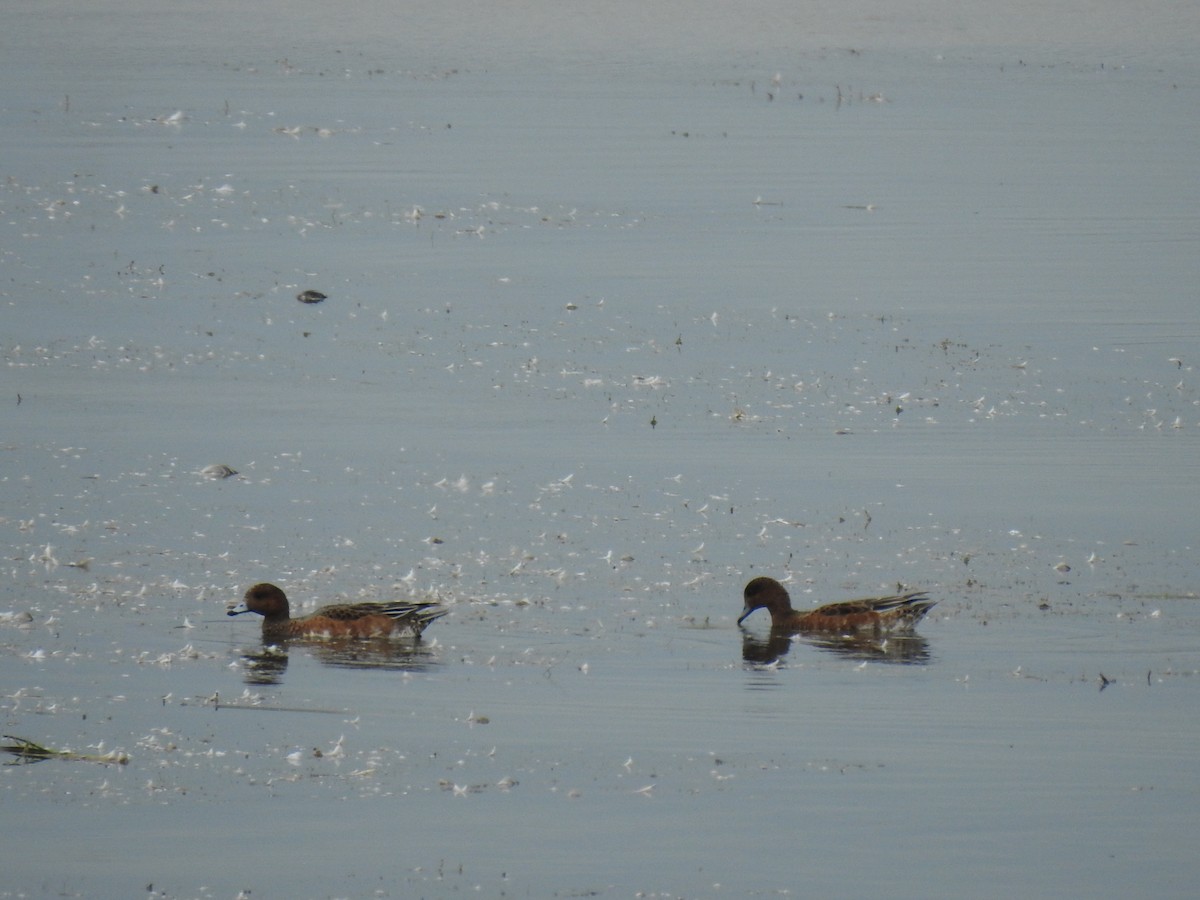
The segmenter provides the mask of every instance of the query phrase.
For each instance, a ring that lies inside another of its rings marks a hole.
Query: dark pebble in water
[[[296,298],[299,302],[310,304],[319,303],[327,299],[326,295],[318,291],[312,290],[305,290],[298,294]]]

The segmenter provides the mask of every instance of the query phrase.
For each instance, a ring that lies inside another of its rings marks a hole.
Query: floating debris
[[[302,303],[311,304],[319,303],[327,299],[327,295],[315,290],[305,290],[296,295],[296,299]]]
[[[124,765],[130,761],[128,755],[120,751],[115,751],[105,754],[83,754],[46,747],[28,739],[5,734],[3,738],[16,743],[0,745],[0,750],[14,755],[19,758],[8,765],[18,765],[23,763],[36,762],[52,758]]]

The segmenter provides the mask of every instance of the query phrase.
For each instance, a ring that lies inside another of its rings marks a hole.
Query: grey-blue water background
[[[1196,535],[1200,417],[1200,72],[1195,4],[849,3],[162,4],[11,3],[2,15],[0,223],[0,521],[7,547],[0,587],[0,713],[4,733],[111,761],[55,759],[0,768],[0,896],[205,897],[1195,896],[1200,721]],[[302,611],[336,599],[437,594],[452,608],[420,647],[263,649],[256,621],[225,618],[225,604],[262,579],[282,584]],[[742,584],[757,573],[786,579],[799,606],[908,587],[941,600],[914,642],[873,647],[767,642],[764,612],[735,628]],[[329,294],[319,306],[293,299],[306,288]]]

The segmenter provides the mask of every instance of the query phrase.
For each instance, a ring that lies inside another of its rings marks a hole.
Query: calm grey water
[[[1047,10],[1022,4],[867,6],[722,5],[368,4],[353,12],[306,3],[169,7],[113,0],[99,5],[29,4],[6,12],[0,107],[3,130],[0,522],[9,543],[0,581],[0,712],[4,733],[85,754],[124,753],[126,765],[59,759],[0,768],[2,897],[887,896],[1191,896],[1194,890],[1200,647],[1195,511],[1200,500],[1200,239],[1198,14],[1179,3]],[[224,604],[261,579],[281,583],[303,611],[329,600],[435,594],[453,608],[419,646],[262,648],[255,622],[224,617]],[[880,647],[768,641],[764,613],[735,628],[742,584],[758,573],[786,579],[798,606],[909,587],[941,600],[915,639]],[[319,306],[293,299],[304,288],[329,294]],[[238,470],[224,481],[201,473],[214,463]]]

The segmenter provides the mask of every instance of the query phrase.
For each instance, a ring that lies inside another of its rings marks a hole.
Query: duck
[[[851,634],[867,632],[881,633],[910,631],[937,602],[929,600],[926,593],[922,591],[872,598],[863,598],[828,604],[809,611],[797,611],[792,606],[790,596],[782,584],[773,578],[762,576],[751,579],[744,587],[744,609],[736,623],[740,626],[756,609],[765,608],[770,612],[773,630],[793,632],[817,632]]]
[[[447,614],[448,609],[438,603],[403,601],[378,603],[368,602],[326,605],[303,617],[291,618],[288,598],[282,589],[271,583],[259,583],[249,588],[241,601],[226,608],[229,617],[255,612],[263,617],[262,634],[265,641],[292,638],[373,638],[409,634],[418,638],[431,622]]]

